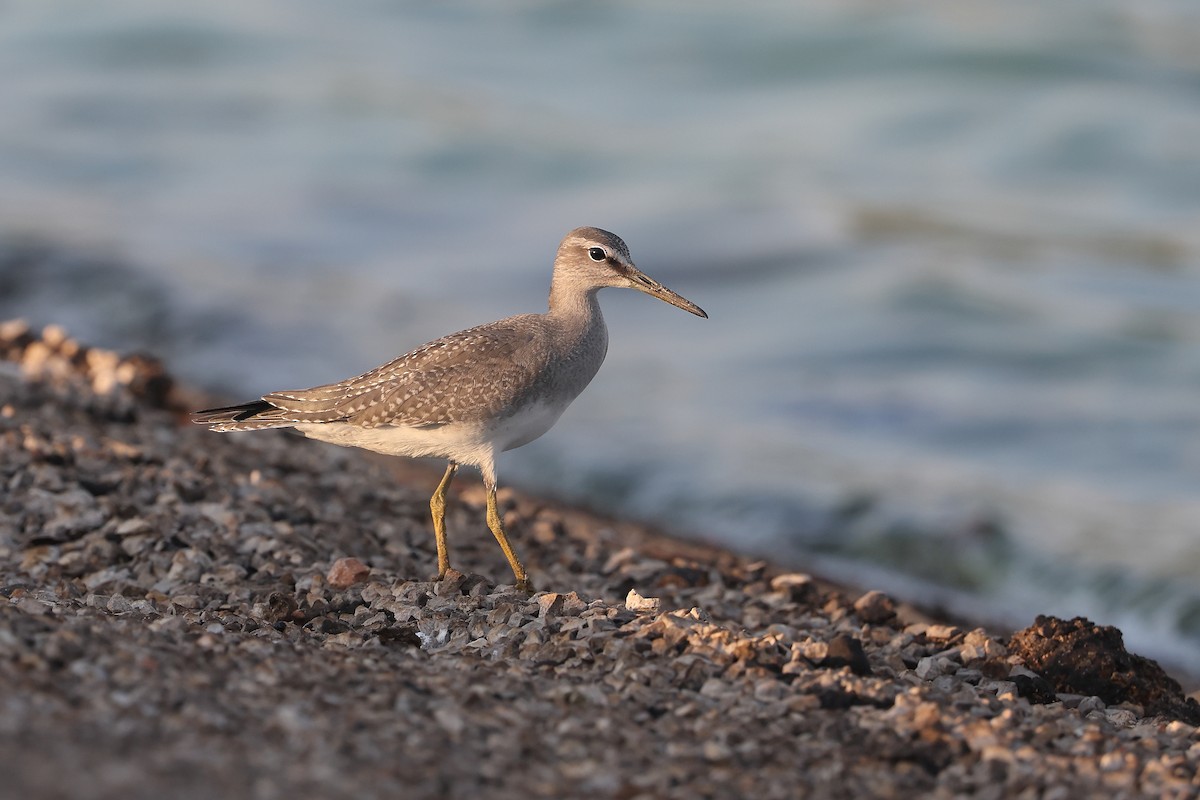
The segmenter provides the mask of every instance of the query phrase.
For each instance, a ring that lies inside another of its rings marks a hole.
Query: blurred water
[[[0,14],[0,311],[62,324],[93,343],[156,350],[187,380],[241,396],[344,377],[447,331],[542,306],[557,239],[576,224],[602,225],[624,235],[641,267],[710,311],[707,323],[627,291],[602,296],[613,339],[606,368],[550,435],[502,460],[502,478],[778,557],[814,559],[826,570],[1024,624],[1032,613],[1084,614],[1122,626],[1133,647],[1184,662],[1200,657],[1200,498],[1200,8],[1189,0],[882,4],[866,2],[568,4],[231,2],[180,3],[8,0]]]

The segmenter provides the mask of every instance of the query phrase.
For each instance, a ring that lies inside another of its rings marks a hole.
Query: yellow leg
[[[438,580],[443,579],[449,567],[445,521],[446,493],[457,469],[457,464],[451,460],[442,479],[430,500],[430,506],[434,529],[438,563]]]
[[[487,523],[507,559],[514,574],[517,590],[524,592],[531,592],[532,588],[524,568],[508,540],[497,510],[496,495],[496,488],[494,484],[486,485],[487,493]]]

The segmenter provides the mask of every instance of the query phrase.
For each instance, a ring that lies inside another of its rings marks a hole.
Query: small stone
[[[1126,728],[1133,726],[1138,721],[1138,716],[1131,710],[1120,708],[1108,708],[1104,712],[1110,722],[1119,727]]]
[[[1035,704],[1044,704],[1056,702],[1058,698],[1053,686],[1042,677],[1034,673],[1027,674],[1010,674],[1010,680],[1015,683],[1020,696]]]
[[[121,580],[127,576],[127,570],[116,567],[109,567],[89,574],[83,577],[83,584],[90,590],[94,590],[111,583]]]
[[[39,616],[44,615],[50,612],[50,607],[44,603],[38,601],[31,597],[26,596],[16,600],[15,605],[23,612],[35,616]]]
[[[709,740],[703,744],[702,749],[704,758],[708,761],[724,761],[730,759],[733,754],[731,749],[726,745],[715,741]]]
[[[986,762],[1001,762],[1008,763],[1014,761],[1014,755],[1012,751],[1008,746],[992,744],[984,746],[979,756]]]
[[[203,571],[212,566],[212,559],[204,552],[191,548],[185,548],[174,553],[167,575],[168,580],[179,583],[198,582]]]
[[[344,589],[367,580],[370,573],[370,567],[355,557],[344,557],[335,561],[329,570],[326,577],[328,585],[335,589]]]
[[[156,537],[148,534],[137,534],[121,538],[120,549],[130,556],[137,556],[145,552],[154,545],[156,541]]]
[[[785,706],[789,713],[804,714],[820,709],[821,701],[819,697],[811,694],[801,694],[789,697],[785,702]]]
[[[931,625],[924,631],[927,639],[935,641],[947,641],[958,635],[960,631],[957,627],[950,625]]]
[[[550,517],[543,515],[533,521],[530,527],[533,539],[542,544],[552,544],[564,533],[563,521],[556,517]]]
[[[562,595],[563,599],[563,605],[561,611],[562,615],[567,616],[578,616],[588,609],[588,604],[574,591]]]
[[[946,660],[938,657],[929,656],[921,658],[914,671],[918,676],[924,680],[930,680],[945,673],[944,664]]]
[[[941,727],[942,717],[942,711],[936,703],[930,702],[922,702],[913,709],[913,713],[912,720],[914,728],[918,730],[936,729]]]
[[[434,582],[433,590],[436,597],[449,598],[463,593],[463,588],[467,581],[468,576],[450,567],[442,578]]]
[[[770,585],[772,590],[787,595],[793,602],[801,602],[811,599],[816,593],[816,586],[811,576],[801,573],[787,573],[772,578]]]
[[[969,668],[964,668],[957,671],[956,676],[960,681],[969,684],[977,684],[983,679],[983,675],[980,670]]]
[[[158,614],[157,609],[152,601],[147,599],[139,599],[131,602],[130,607],[131,611],[148,616]]]
[[[146,533],[152,530],[150,523],[141,517],[134,517],[124,520],[118,524],[114,531],[115,535],[120,536],[128,536],[138,534]]]
[[[122,614],[130,612],[132,609],[130,601],[124,595],[116,594],[110,597],[106,605],[108,611],[115,614]]]
[[[974,629],[966,634],[959,649],[959,657],[964,664],[985,660],[1001,658],[1007,655],[1007,649],[1001,644],[981,629]]]
[[[1077,708],[1086,696],[1072,693],[1056,693],[1057,701],[1062,703],[1064,708],[1073,709]]]
[[[937,677],[932,680],[931,684],[934,691],[946,694],[953,693],[962,683],[957,675],[944,674]]]
[[[1019,692],[1015,683],[1011,681],[995,681],[994,683],[997,698],[1004,701],[1015,701],[1020,697]]]
[[[49,324],[44,327],[42,331],[42,340],[52,349],[57,349],[65,343],[68,339],[68,335],[65,329],[61,326],[57,324]]]
[[[0,340],[6,343],[13,342],[23,342],[23,346],[33,339],[28,323],[22,319],[12,319],[0,322]]]
[[[629,611],[643,612],[655,614],[659,612],[661,607],[661,599],[652,597],[648,598],[641,595],[634,589],[630,589],[625,600],[625,606]]]
[[[611,574],[621,568],[635,559],[637,555],[636,551],[632,548],[627,547],[614,552],[607,560],[601,570],[603,574]]]
[[[830,648],[829,643],[818,640],[812,640],[794,644],[793,649],[796,654],[815,664],[823,662],[829,656]]]
[[[788,689],[786,685],[777,679],[763,679],[754,684],[753,695],[755,699],[761,702],[775,703],[781,701],[786,696]]]
[[[873,590],[865,593],[854,603],[854,609],[859,619],[868,624],[875,624],[887,622],[896,616],[895,602],[888,595],[880,591]]]
[[[490,590],[490,583],[486,577],[478,574],[469,574],[459,589],[460,592],[468,596],[475,597],[484,597]]]
[[[827,668],[849,667],[854,674],[862,676],[872,674],[871,666],[862,644],[858,639],[847,635],[838,635],[829,641],[828,653],[821,665]]]
[[[558,615],[562,610],[564,603],[564,595],[557,593],[551,593],[547,592],[536,597],[536,600],[540,608],[539,617],[544,618],[552,617]]]

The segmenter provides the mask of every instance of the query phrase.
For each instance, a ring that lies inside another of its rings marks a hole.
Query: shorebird
[[[584,226],[567,233],[555,256],[547,313],[516,315],[438,338],[360,376],[308,389],[272,392],[251,403],[194,412],[192,421],[220,432],[292,427],[312,439],[393,455],[445,459],[449,464],[430,501],[440,580],[449,568],[444,517],[447,491],[460,463],[479,468],[486,490],[486,521],[512,569],[518,590],[531,591],[526,571],[510,543],[497,510],[496,455],[528,443],[546,433],[598,372],[607,352],[608,335],[596,294],[604,287],[634,288],[706,319],[704,310],[638,270],[626,245],[615,233]]]

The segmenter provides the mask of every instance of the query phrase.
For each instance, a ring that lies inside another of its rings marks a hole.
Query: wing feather
[[[346,380],[302,390],[286,390],[268,393],[259,402],[196,414],[194,421],[220,430],[235,430],[344,421],[368,427],[384,425],[430,426],[487,420],[513,405],[536,385],[547,358],[546,328],[540,315],[524,315],[452,334],[433,341],[361,375]]]

